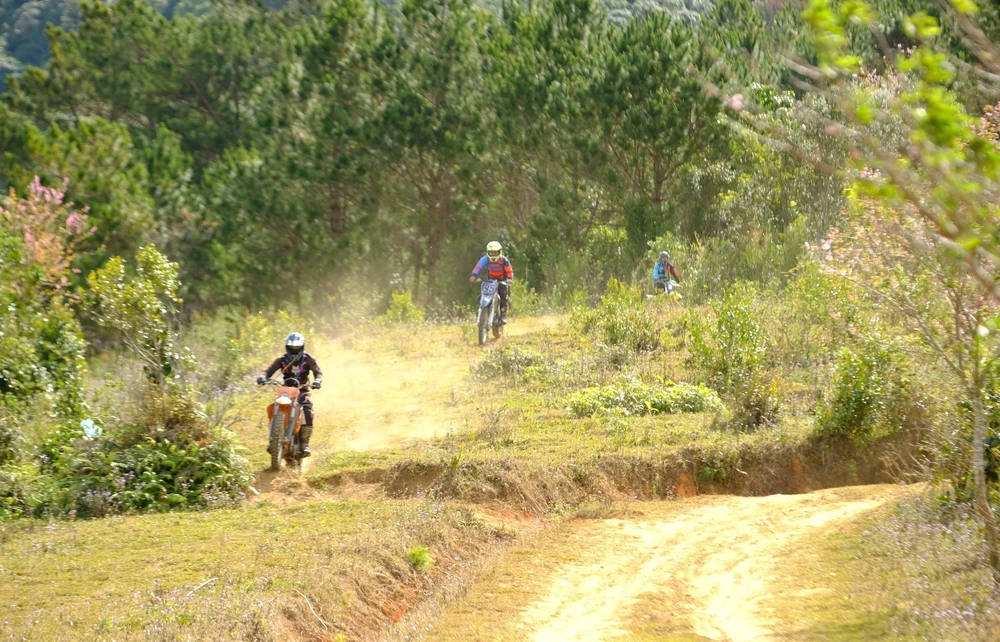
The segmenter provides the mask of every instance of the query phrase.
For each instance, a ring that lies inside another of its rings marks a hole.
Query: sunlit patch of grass
[[[0,601],[5,607],[0,619],[0,640],[131,639],[175,639],[172,632],[179,632],[180,639],[229,639],[231,633],[252,625],[279,636],[277,610],[295,607],[308,627],[322,628],[310,608],[330,626],[356,635],[368,612],[379,606],[362,600],[403,599],[399,586],[418,581],[398,551],[414,539],[447,552],[441,571],[455,573],[450,560],[473,554],[499,537],[461,508],[412,500],[382,502],[315,502],[280,508],[262,501],[239,509],[109,518],[102,520],[58,523],[22,522],[6,527],[0,541]],[[258,610],[261,620],[256,625],[244,617]],[[355,593],[360,584],[371,594],[366,599]]]
[[[433,564],[434,559],[427,547],[423,546],[417,546],[407,549],[405,556],[409,564],[416,570],[423,570]]]
[[[970,513],[943,518],[940,505],[928,494],[906,498],[854,523],[839,532],[829,532],[804,541],[787,551],[784,575],[795,591],[775,587],[773,600],[768,606],[788,632],[783,639],[796,640],[930,640],[995,641],[1000,627],[1000,604],[982,556],[981,535]]]

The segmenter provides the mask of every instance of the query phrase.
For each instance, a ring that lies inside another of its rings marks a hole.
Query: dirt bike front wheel
[[[480,307],[478,319],[478,335],[479,345],[484,345],[488,342],[490,321],[488,312],[486,308]]]
[[[276,411],[272,417],[270,428],[268,449],[271,461],[271,471],[279,471],[280,465],[282,458],[282,447],[284,427],[284,422],[282,421],[283,413]]]

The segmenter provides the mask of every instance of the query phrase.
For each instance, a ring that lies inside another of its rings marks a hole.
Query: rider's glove
[[[257,378],[257,383],[258,385],[262,385],[266,384],[267,380],[267,378],[262,375]]]
[[[475,283],[477,278],[474,274],[473,276],[470,276],[470,283]]]
[[[317,390],[321,388],[322,382],[317,380],[312,382],[311,387],[312,389]]]

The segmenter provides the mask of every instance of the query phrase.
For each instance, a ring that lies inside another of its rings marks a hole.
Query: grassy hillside
[[[262,411],[267,394],[253,391],[233,428],[258,472],[250,502],[208,511],[126,516],[90,521],[0,521],[0,599],[7,605],[4,639],[59,639],[66,630],[97,639],[303,639],[339,633],[352,640],[402,621],[405,614],[470,579],[480,563],[535,532],[544,522],[582,510],[613,511],[612,501],[637,497],[658,498],[727,491],[750,494],[817,488],[833,481],[862,481],[881,474],[873,457],[841,451],[836,464],[824,465],[810,450],[810,430],[802,412],[791,405],[774,426],[748,433],[731,430],[717,411],[639,416],[574,417],[568,399],[582,389],[631,378],[652,382],[695,378],[679,343],[635,357],[606,351],[561,315],[513,320],[506,339],[485,351],[475,347],[471,325],[373,326],[334,341],[315,337],[312,348],[329,375],[325,388],[317,393],[317,436],[304,475],[267,473]],[[653,308],[667,342],[681,318],[679,308]],[[408,556],[425,546],[435,563],[418,570]]]

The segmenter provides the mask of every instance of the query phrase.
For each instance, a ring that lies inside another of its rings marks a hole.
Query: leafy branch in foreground
[[[955,376],[973,408],[972,463],[977,511],[984,522],[987,559],[1000,586],[1000,537],[985,475],[984,447],[987,426],[983,401],[990,370],[998,357],[996,334],[1000,326],[1000,153],[994,131],[983,121],[967,114],[953,83],[970,79],[1000,92],[1000,49],[975,22],[976,5],[968,0],[951,0],[951,15],[980,64],[972,66],[936,43],[943,31],[938,20],[922,11],[906,17],[901,26],[914,43],[911,49],[890,50],[874,21],[874,9],[866,2],[852,0],[835,6],[826,0],[812,0],[802,16],[812,29],[817,62],[791,61],[799,88],[822,98],[833,110],[800,109],[798,116],[804,123],[823,127],[826,134],[847,144],[853,161],[847,173],[859,194],[867,198],[884,243],[867,245],[867,260],[882,268],[881,280],[859,280],[911,320],[922,337]],[[861,59],[849,52],[851,32],[867,28],[882,45],[887,70],[879,76],[862,74]],[[795,152],[771,121],[752,109],[739,120],[791,152]],[[803,160],[824,171],[839,172],[839,166],[818,155],[799,154]],[[861,260],[849,265],[871,271]],[[884,78],[897,79],[888,92]],[[910,292],[917,284],[926,291]]]

